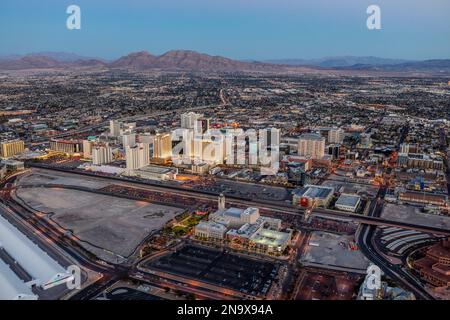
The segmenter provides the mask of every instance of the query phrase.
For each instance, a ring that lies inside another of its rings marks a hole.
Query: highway
[[[381,269],[386,275],[400,283],[413,292],[417,298],[424,300],[430,300],[434,298],[431,295],[427,293],[422,284],[405,271],[403,268],[393,264],[389,261],[385,259],[381,253],[379,253],[373,243],[375,233],[377,226],[375,225],[361,224],[358,229],[355,235],[355,239],[361,252],[371,261]],[[380,188],[377,198],[381,201],[376,201],[374,207],[369,212],[370,218],[375,218],[380,216],[382,210],[383,202],[382,200],[386,192],[386,187]]]
[[[376,227],[367,225],[361,225],[359,230],[357,231],[356,238],[359,248],[363,254],[383,271],[386,275],[400,283],[413,292],[417,298],[427,300],[433,299],[433,297],[427,293],[421,284],[402,269],[386,260],[372,245],[372,241]]]

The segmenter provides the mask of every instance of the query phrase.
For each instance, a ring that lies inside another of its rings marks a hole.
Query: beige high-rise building
[[[333,128],[329,130],[328,135],[328,142],[334,144],[342,144],[344,139],[344,130],[343,130],[340,128]]]
[[[300,136],[298,144],[298,156],[304,156],[309,157],[313,159],[320,159],[324,156],[325,148],[325,138],[318,134],[308,133],[309,134],[304,134]]]
[[[212,141],[208,139],[204,139],[203,141],[202,139],[201,150],[201,160],[206,162],[219,163],[224,163],[225,155],[225,141],[223,140],[218,140]]]
[[[129,147],[129,146],[125,148],[126,158],[126,167],[128,171],[136,170],[146,166],[150,163],[150,158],[149,145],[145,143],[138,143],[133,147]]]
[[[108,144],[105,144],[101,145],[97,145],[93,148],[92,153],[92,161],[94,165],[100,165],[109,163],[113,161],[113,154],[112,149]]]
[[[122,141],[124,149],[127,147],[134,147],[136,144],[136,134],[134,133],[127,133],[122,135]]]
[[[118,137],[120,134],[121,128],[122,126],[120,122],[116,120],[110,120],[110,135],[116,137]]]
[[[185,113],[181,114],[181,127],[185,129],[194,129],[195,125],[196,127],[196,122],[203,116],[202,114],[198,114],[193,112],[187,112],[189,113]],[[209,126],[209,121],[208,124]]]
[[[7,141],[4,141],[0,142],[0,157],[4,158],[8,158],[13,156],[24,152],[24,142],[21,140],[11,140]]]
[[[154,146],[153,144],[154,152],[153,157],[159,159],[166,159],[171,157],[172,155],[172,141],[171,134],[169,133],[166,133],[162,134],[157,134],[154,139]]]
[[[76,140],[52,140],[50,143],[50,150],[54,151],[68,153],[66,154],[72,155],[81,153],[83,145],[82,141]]]
[[[196,126],[194,129],[199,133],[203,133],[207,132],[210,128],[210,118],[200,117],[196,120]]]
[[[83,157],[87,159],[88,159],[92,158],[92,154],[94,142],[89,140],[83,140]]]

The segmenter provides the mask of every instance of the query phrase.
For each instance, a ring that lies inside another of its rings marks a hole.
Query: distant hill
[[[89,68],[96,68],[125,69],[133,71],[159,70],[168,71],[198,71],[221,72],[246,72],[250,71],[288,73],[321,73],[330,71],[369,72],[378,72],[450,74],[450,59],[418,61],[412,61],[371,57],[355,57],[351,56],[341,57],[331,57],[311,60],[293,59],[270,60],[261,62],[255,61],[240,61],[218,56],[214,56],[188,50],[173,50],[160,55],[153,55],[147,51],[143,51],[131,53],[111,62],[100,59],[86,57],[71,53],[57,52],[42,52],[23,56],[13,55],[0,57],[0,70],[54,69]]]
[[[116,60],[111,63],[109,67],[116,68],[123,68],[144,69],[150,68],[154,63],[156,56],[151,54],[146,51],[141,51],[139,52],[131,53]]]
[[[0,60],[0,69],[7,70],[35,69],[50,68],[55,68],[60,66],[59,62],[51,58],[43,56],[24,56],[24,57],[9,59]]]
[[[53,52],[49,51],[51,52],[43,52],[31,53],[27,55],[34,56],[43,56],[51,58],[59,62],[72,62],[84,60],[97,60],[104,61],[103,59],[92,57],[83,56],[75,53],[65,52]]]
[[[16,54],[0,56],[0,60],[18,60],[27,56],[38,57],[45,57],[50,58],[58,62],[73,62],[81,60],[96,60],[107,61],[101,58],[91,57],[85,56],[74,53],[66,52],[58,52],[48,51],[46,52],[39,52],[31,53],[24,55],[20,55]]]
[[[60,68],[71,67],[92,67],[107,66],[106,62],[100,59],[87,57],[72,53],[58,52],[40,52],[38,53],[33,53],[26,55],[16,55],[0,56],[0,70],[15,70],[38,69]]]
[[[393,59],[374,57],[370,56],[366,57],[346,56],[342,56],[338,57],[328,57],[317,59],[286,59],[270,60],[264,61],[268,63],[296,66],[302,65],[305,66],[313,66],[327,68],[346,67],[350,67],[356,65],[370,65],[374,66],[383,65],[390,65],[410,62],[412,61],[397,59]]]
[[[433,60],[429,60],[414,62],[410,62],[388,65],[376,65],[378,66],[363,64],[355,65],[346,69],[357,70],[373,71],[396,72],[421,72],[444,73],[450,73],[450,59],[435,59]]]
[[[273,70],[279,68],[273,65],[256,62],[244,62],[218,56],[213,56],[188,50],[172,50],[158,56],[151,55],[150,53],[144,51],[130,54],[120,58],[109,65],[113,68],[129,68],[141,70],[152,69],[175,70],[208,71],[229,71]]]

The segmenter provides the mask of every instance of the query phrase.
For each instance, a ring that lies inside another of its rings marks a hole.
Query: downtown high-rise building
[[[301,156],[309,157],[313,159],[322,159],[324,155],[325,149],[325,138],[319,134],[311,133],[300,135],[298,143],[298,155]]]
[[[91,159],[92,157],[92,153],[94,145],[94,141],[88,140],[83,140],[83,157],[87,159]]]
[[[110,131],[110,135],[114,137],[118,137],[120,135],[121,131],[121,122],[120,122],[116,120],[110,120],[110,124],[109,127]]]
[[[187,112],[189,113],[185,113],[181,114],[181,128],[186,129],[194,129],[197,124],[197,122],[199,119],[203,117],[203,115],[192,112]],[[209,121],[208,124],[209,126]]]
[[[416,144],[402,143],[400,146],[400,153],[406,153],[404,154],[415,153],[419,153],[419,149],[420,149],[418,145]]]
[[[344,139],[344,130],[340,128],[333,128],[329,130],[328,135],[328,142],[332,144],[342,144]]]
[[[202,134],[207,132],[210,128],[210,119],[205,117],[201,117],[197,119],[196,124],[194,128],[197,133],[201,133]]]
[[[132,147],[126,147],[125,149],[126,167],[128,171],[136,170],[146,166],[150,164],[150,158],[149,145],[145,143],[139,143]]]
[[[369,133],[361,133],[360,136],[360,141],[359,146],[363,148],[371,148],[373,144],[372,143],[371,134]]]
[[[107,144],[103,144],[101,145],[97,145],[93,147],[92,152],[92,161],[94,165],[101,165],[109,163],[113,161],[113,152],[111,147]]]
[[[50,150],[52,151],[65,153],[71,155],[79,154],[82,153],[83,149],[83,142],[79,140],[51,140],[50,143]]]
[[[9,141],[4,141],[0,142],[0,157],[4,158],[8,158],[13,156],[24,152],[24,142],[21,140],[7,140]]]
[[[171,157],[172,155],[172,138],[170,133],[163,133],[161,134],[156,134],[154,138],[153,149],[153,157],[159,159],[166,159]]]
[[[136,144],[136,134],[134,133],[126,133],[122,135],[122,142],[124,150],[127,147],[134,147]]]

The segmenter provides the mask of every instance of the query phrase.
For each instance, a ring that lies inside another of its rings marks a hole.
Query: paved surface
[[[348,244],[353,241],[353,236],[339,235],[325,232],[317,231],[312,233],[309,242],[319,244],[315,246],[307,244],[299,262],[307,264],[310,263],[324,265],[324,268],[331,267],[336,267],[345,268],[366,270],[369,264],[369,262],[359,250],[353,250],[349,249]]]
[[[450,216],[442,216],[426,213],[421,212],[420,207],[415,206],[411,205],[399,205],[388,203],[386,203],[382,212],[381,217],[387,219],[394,221],[405,222],[421,225],[440,228],[446,229],[450,229]]]

